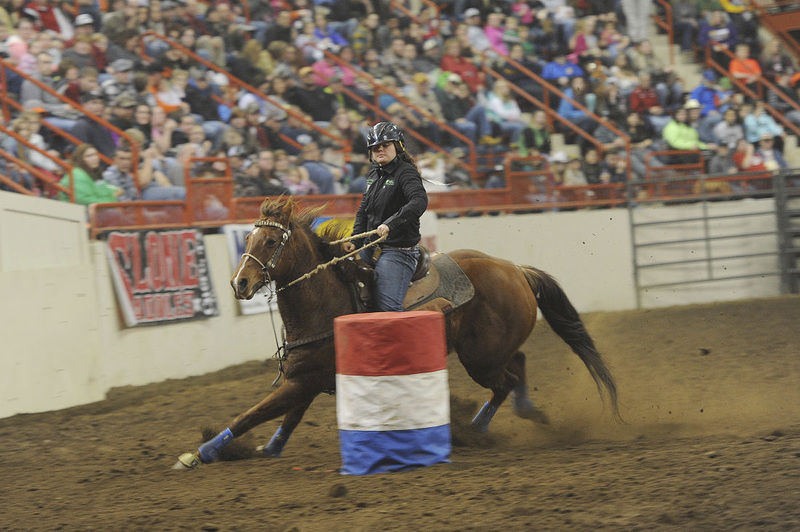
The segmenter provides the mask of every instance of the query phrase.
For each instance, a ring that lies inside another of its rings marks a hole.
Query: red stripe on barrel
[[[341,316],[334,320],[336,359],[336,372],[341,375],[380,376],[409,375],[446,369],[447,346],[442,331],[444,327],[444,315],[439,312],[427,311],[391,312],[357,314]]]

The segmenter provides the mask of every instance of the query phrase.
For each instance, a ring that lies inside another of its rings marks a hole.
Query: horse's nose
[[[234,285],[233,281],[231,282],[232,286],[237,294],[243,294],[248,285],[249,282],[247,278],[240,277],[237,283]]]

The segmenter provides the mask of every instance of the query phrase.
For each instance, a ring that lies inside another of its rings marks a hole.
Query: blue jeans
[[[381,254],[374,266],[375,272],[375,289],[374,294],[375,310],[380,312],[387,311],[404,311],[403,302],[416,267],[419,254],[418,246],[407,249],[383,246]],[[370,249],[363,251],[362,258],[372,265],[372,261],[363,254],[371,255]]]

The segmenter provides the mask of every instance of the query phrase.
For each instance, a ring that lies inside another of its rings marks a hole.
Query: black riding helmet
[[[404,135],[398,126],[391,122],[379,122],[370,128],[367,137],[367,146],[368,150],[374,146],[389,142],[394,142],[397,149],[398,155],[405,150],[405,146]]]

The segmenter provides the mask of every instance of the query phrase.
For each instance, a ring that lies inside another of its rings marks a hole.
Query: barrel
[[[451,449],[448,375],[446,365],[445,317],[437,311],[368,313],[342,316],[334,320],[336,360],[336,402],[342,461],[341,474],[361,475],[408,470],[449,461]]]

